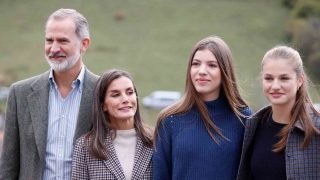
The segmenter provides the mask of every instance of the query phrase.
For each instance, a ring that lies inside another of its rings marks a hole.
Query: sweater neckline
[[[204,101],[205,105],[209,108],[219,109],[221,108],[223,109],[228,106],[227,100],[224,96],[220,94],[220,95],[217,99],[209,101]]]

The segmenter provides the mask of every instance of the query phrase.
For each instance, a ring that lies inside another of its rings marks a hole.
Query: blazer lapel
[[[112,143],[111,139],[112,138],[108,135],[105,142],[105,146],[107,151],[107,156],[106,154],[107,160],[104,160],[104,162],[106,166],[110,171],[111,173],[115,175],[116,179],[125,179],[125,177],[122,168],[118,159],[115,152],[115,149]]]
[[[133,179],[137,179],[137,180],[141,179],[148,167],[151,162],[152,155],[153,151],[152,149],[144,146],[142,141],[138,135],[137,139],[136,154],[135,154],[133,171],[132,178]]]
[[[48,110],[49,88],[49,83],[48,78],[49,74],[48,72],[40,76],[39,80],[32,84],[31,85],[33,91],[27,98],[30,114],[33,127],[34,131],[35,139],[40,159],[43,160],[45,156],[46,142],[47,135],[48,121]]]
[[[254,138],[255,132],[257,128],[259,123],[260,123],[262,118],[268,115],[269,115],[271,107],[267,107],[263,108],[253,116],[247,120],[246,124],[246,128],[244,136],[243,147],[242,153],[243,155],[241,156],[246,156],[249,148],[252,143],[252,142]]]
[[[95,84],[95,83],[98,78],[99,77],[95,75],[86,69],[85,71],[83,89],[80,106],[78,115],[78,119],[76,127],[76,130],[74,138],[74,144],[78,138],[82,135],[89,131],[92,127],[92,109],[93,103],[92,105],[93,99],[93,91]]]

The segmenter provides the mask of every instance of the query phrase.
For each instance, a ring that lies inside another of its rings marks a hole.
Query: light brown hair
[[[307,76],[304,70],[302,60],[298,52],[294,49],[290,47],[286,46],[277,46],[267,51],[262,60],[262,67],[270,60],[275,60],[279,61],[284,60],[289,60],[297,76],[303,76],[303,82],[301,86],[298,90],[296,94],[296,98],[295,103],[291,111],[291,115],[289,124],[285,125],[281,130],[278,135],[280,139],[274,146],[273,152],[279,152],[285,149],[288,140],[288,136],[291,129],[293,129],[294,125],[300,120],[303,125],[304,133],[304,140],[300,147],[307,147],[311,140],[312,136],[316,133],[320,133],[313,123],[309,113],[309,108],[314,113],[319,116],[320,115],[319,111],[316,110],[308,93],[308,81],[310,81]]]
[[[209,115],[208,110],[203,100],[201,99],[192,82],[190,72],[192,63],[194,56],[197,51],[206,50],[210,50],[217,60],[219,66],[221,71],[221,82],[222,80],[220,95],[224,95],[227,99],[229,105],[238,118],[243,117],[241,110],[246,107],[247,107],[247,103],[241,97],[239,92],[234,70],[233,62],[233,58],[230,49],[226,43],[219,37],[215,36],[209,36],[199,41],[194,47],[190,55],[187,69],[185,90],[183,96],[178,102],[173,105],[166,108],[159,113],[156,126],[154,139],[158,137],[158,130],[161,124],[162,120],[171,115],[176,114],[183,113],[188,111],[193,107],[191,106],[196,106],[200,113],[203,122],[212,140],[219,144],[218,140],[215,136],[212,130],[216,133],[223,138],[225,138],[220,130],[213,122]]]

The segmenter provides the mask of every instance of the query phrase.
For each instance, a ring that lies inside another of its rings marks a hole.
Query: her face
[[[218,98],[221,86],[221,73],[220,68],[216,59],[212,52],[206,49],[204,50],[199,50],[196,52],[192,61],[190,73],[192,82],[196,90],[199,94],[202,99],[202,100],[207,101],[214,100]]]
[[[262,83],[265,96],[270,102],[273,105],[287,106],[291,106],[295,103],[296,95],[298,89],[302,84],[303,80],[302,76],[298,77],[292,65],[288,60],[284,59],[268,59],[263,66],[262,73],[263,78]]]
[[[131,126],[127,128],[133,128],[134,115],[135,115],[137,108],[137,99],[133,84],[131,80],[128,78],[123,76],[119,78],[112,81],[109,86],[106,92],[106,94],[104,102],[104,111],[108,114],[111,121],[111,124],[115,125],[117,127],[124,125],[123,124]]]

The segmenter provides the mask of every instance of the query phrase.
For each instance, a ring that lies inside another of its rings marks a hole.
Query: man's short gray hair
[[[62,20],[68,18],[72,18],[74,21],[76,28],[75,32],[77,36],[80,40],[83,40],[84,38],[88,38],[90,37],[89,30],[89,25],[87,19],[81,14],[77,11],[73,9],[65,9],[61,8],[63,9],[59,9],[50,15],[47,21],[46,25],[51,20]]]

